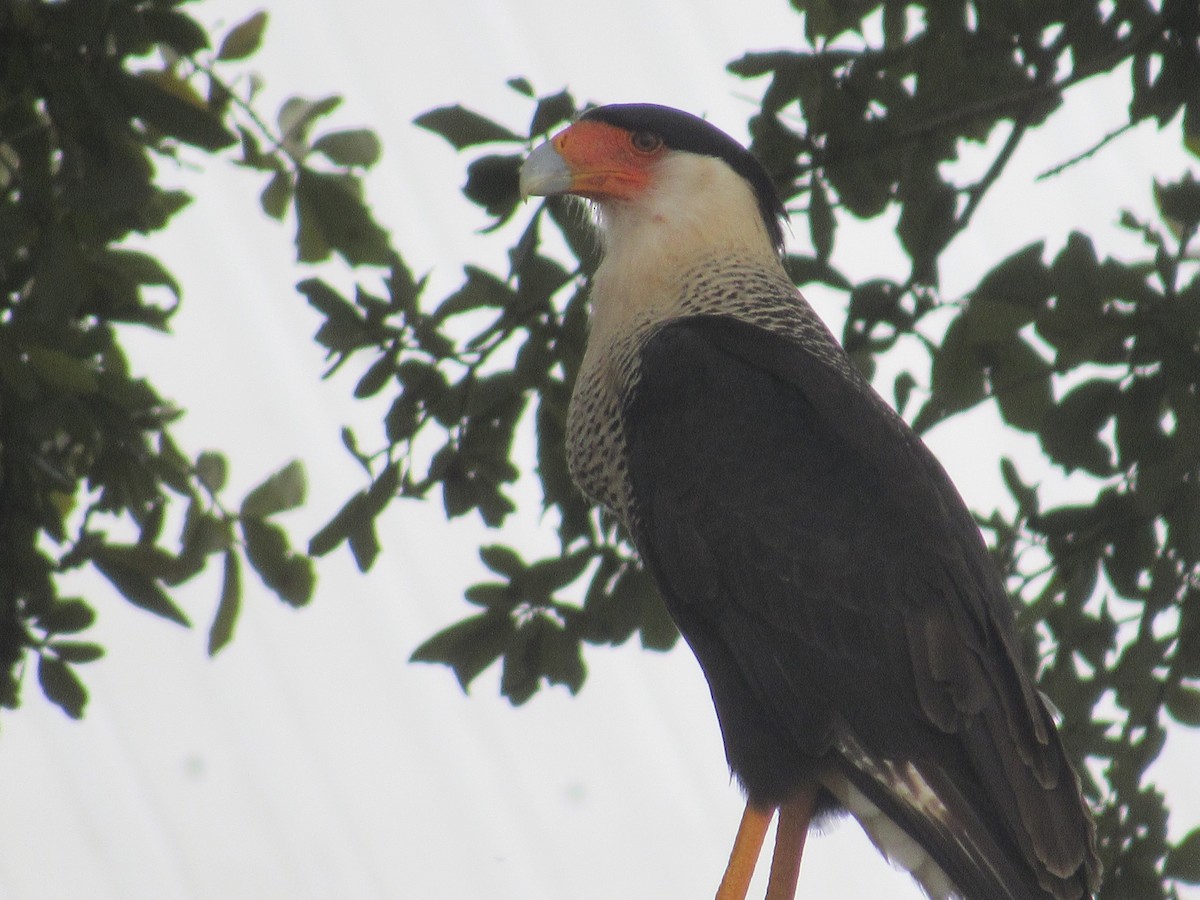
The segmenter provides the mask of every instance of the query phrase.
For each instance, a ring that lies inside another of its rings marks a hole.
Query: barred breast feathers
[[[590,284],[591,313],[588,345],[572,399],[568,422],[568,460],[575,483],[592,499],[605,505],[628,525],[630,513],[624,439],[621,429],[621,404],[638,382],[637,361],[641,346],[657,325],[683,316],[706,314],[731,315],[795,337],[807,347],[847,370],[850,364],[829,332],[789,279],[761,215],[758,197],[743,177],[731,177],[727,165],[717,158],[680,154],[664,159],[652,190],[634,203],[607,203],[597,212],[604,257]]]
[[[595,299],[593,328],[571,402],[567,439],[568,461],[574,481],[589,498],[608,507],[628,527],[632,526],[624,438],[621,425],[622,405],[638,382],[637,362],[640,349],[659,324],[691,315],[729,315],[793,337],[811,352],[819,353],[840,369],[849,370],[850,364],[835,339],[792,283],[777,258],[741,253],[733,255],[710,255],[693,260],[686,273],[647,272],[636,284],[627,279],[603,281],[599,272],[592,291]],[[647,292],[639,298],[621,296],[613,292],[629,290]]]

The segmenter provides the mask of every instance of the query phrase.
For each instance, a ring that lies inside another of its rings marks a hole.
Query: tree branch
[[[1086,150],[1051,168],[1044,171],[1035,177],[1035,181],[1042,181],[1060,174],[1067,169],[1093,156],[1109,143],[1118,138],[1133,128],[1136,123],[1128,122],[1111,131],[1092,146]]]

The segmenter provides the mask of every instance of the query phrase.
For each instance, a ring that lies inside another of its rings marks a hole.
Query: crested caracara
[[[785,211],[766,172],[738,142],[698,117],[656,105],[614,105],[593,109],[530,154],[520,173],[524,195],[576,195],[594,203],[604,255],[590,286],[591,329],[569,412],[567,452],[574,481],[621,519],[708,680],[730,766],[749,800],[718,898],[743,898],[769,822],[779,812],[768,899],[792,898],[805,834],[814,816],[846,809],[890,861],[908,870],[931,897],[971,900],[1079,900],[1097,890],[1099,871],[1092,820],[1048,709],[1019,659],[1011,606],[977,527],[942,467],[901,418],[875,393],[789,279],[781,262]]]

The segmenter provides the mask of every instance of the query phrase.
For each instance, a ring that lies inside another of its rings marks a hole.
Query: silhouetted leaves
[[[521,142],[521,136],[488,118],[458,105],[430,110],[414,119],[415,124],[439,135],[449,142],[457,151],[481,144],[501,142]]]
[[[193,616],[181,606],[175,591],[220,554],[226,563],[221,596],[208,641],[213,653],[232,636],[240,599],[240,563],[248,554],[268,583],[290,603],[306,602],[314,583],[310,560],[292,552],[274,517],[303,500],[303,472],[293,463],[255,489],[235,514],[221,497],[230,473],[225,456],[209,450],[192,459],[175,445],[169,429],[181,412],[131,369],[120,343],[130,325],[165,331],[184,290],[154,254],[124,246],[130,235],[162,229],[190,198],[155,183],[161,159],[192,151],[189,160],[233,147],[239,163],[270,178],[263,206],[282,217],[297,185],[308,127],[336,106],[336,99],[285,103],[286,134],[269,135],[223,78],[228,63],[252,55],[263,37],[267,16],[258,13],[231,29],[214,54],[207,32],[171,0],[115,0],[99,15],[76,15],[83,3],[29,5],[19,17],[0,13],[0,95],[0,182],[0,396],[0,688],[0,704],[16,707],[22,661],[37,655],[37,678],[45,695],[75,718],[82,715],[87,695],[76,668],[99,657],[102,648],[81,638],[94,623],[97,605],[112,596],[185,627]],[[306,209],[328,246],[349,257],[391,264],[395,254],[372,249],[383,232],[371,230],[350,166],[369,166],[371,141],[358,131],[327,134],[321,149],[331,168],[313,177],[338,179],[349,203],[305,186]],[[60,577],[81,568],[101,575],[88,598],[59,596]],[[336,229],[325,227],[333,212],[345,219]],[[254,99],[254,79],[242,101]]]
[[[591,561],[590,554],[578,552],[528,564],[509,547],[496,545],[481,547],[480,556],[486,566],[505,580],[474,585],[466,593],[467,600],[485,609],[484,613],[453,625],[426,641],[412,654],[413,661],[441,663],[452,667],[464,689],[496,660],[502,659],[501,692],[514,703],[525,703],[543,683],[565,685],[573,694],[581,687],[585,677],[578,626],[581,621],[579,608],[556,599],[556,594],[576,581]]]
[[[388,265],[392,257],[388,235],[376,222],[363,204],[358,180],[344,174],[319,172],[306,168],[301,168],[295,186],[295,201],[299,227],[297,241],[300,261],[318,262],[328,257],[330,251],[338,252],[350,265]]]
[[[223,124],[219,117],[207,109],[206,104],[188,83],[178,79],[173,73],[152,71],[124,76],[121,87],[121,92],[132,114],[161,133],[206,150],[214,151],[233,145],[238,139]]]
[[[494,155],[482,157],[468,165],[467,182],[463,192],[466,197],[482,207],[497,220],[489,230],[500,226],[511,217],[520,201],[519,188],[519,172],[521,157],[517,155]]]
[[[301,606],[307,604],[311,598],[315,582],[311,559],[291,551],[286,533],[279,525],[257,519],[243,519],[241,523],[242,533],[245,543],[247,559],[266,585],[290,606]]]
[[[317,120],[328,115],[341,104],[341,98],[336,95],[315,99],[293,97],[284,102],[276,118],[280,136],[280,142],[297,163],[302,162],[308,151],[308,132]]]
[[[809,215],[810,236],[819,262],[828,263],[833,246],[836,223],[827,193],[819,180],[814,178],[810,188]]]
[[[70,665],[60,658],[43,652],[38,658],[37,674],[39,683],[46,697],[61,708],[69,717],[76,719],[82,718],[88,698],[87,691]]]
[[[288,510],[294,509],[303,504],[307,489],[303,466],[297,461],[293,461],[254,488],[244,499],[240,508],[240,516],[244,518],[266,518]]]
[[[108,546],[97,550],[93,558],[94,565],[130,603],[156,615],[187,627],[191,624],[187,617],[173,601],[161,583],[167,574],[169,564],[163,556],[140,547],[124,546]]]
[[[218,606],[210,627],[207,647],[209,655],[214,655],[232,640],[241,603],[241,581],[240,558],[235,552],[230,551],[225,554],[221,593]]]
[[[260,48],[267,22],[267,12],[259,11],[241,22],[230,30],[221,42],[216,58],[223,61],[241,60],[254,54]]]
[[[414,651],[410,659],[415,662],[435,662],[450,666],[464,690],[481,673],[504,654],[516,631],[516,626],[511,616],[495,613],[484,613],[456,623],[427,640]]]
[[[1068,471],[1081,468],[1100,476],[1112,474],[1112,448],[1099,434],[1113,416],[1120,394],[1119,386],[1112,381],[1093,379],[1075,388],[1056,404],[1040,433],[1043,448],[1049,457]]]
[[[556,126],[567,124],[576,115],[576,108],[574,100],[570,93],[564,90],[552,95],[538,98],[536,107],[529,126],[529,136],[533,138],[551,133]]]
[[[1170,851],[1166,858],[1164,869],[1164,874],[1169,878],[1192,884],[1200,883],[1200,829],[1194,829]]]
[[[350,130],[328,133],[315,140],[311,149],[324,155],[334,163],[344,166],[360,166],[368,168],[372,166],[379,160],[382,149],[379,139],[373,132],[365,129]]]

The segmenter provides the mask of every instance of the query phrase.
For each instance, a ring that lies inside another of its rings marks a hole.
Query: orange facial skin
[[[653,164],[666,152],[661,139],[647,132],[631,132],[605,123],[582,120],[556,134],[550,142],[571,172],[569,192],[595,201],[632,200],[641,194],[653,181]]]

